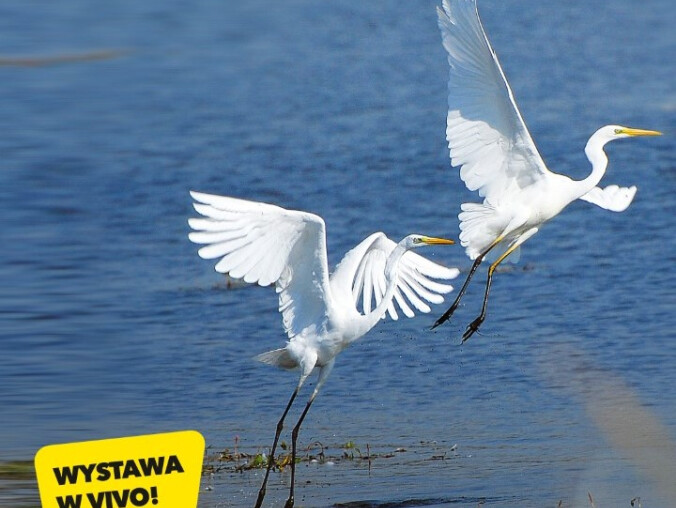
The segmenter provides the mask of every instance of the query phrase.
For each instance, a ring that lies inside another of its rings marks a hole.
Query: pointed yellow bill
[[[621,133],[631,136],[660,136],[663,134],[659,131],[630,128],[625,127],[621,129]]]
[[[425,236],[421,238],[422,242],[423,242],[430,245],[450,245],[455,243],[453,240],[433,237],[429,237]]]

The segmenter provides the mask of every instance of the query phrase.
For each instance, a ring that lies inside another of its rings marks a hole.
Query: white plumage
[[[453,290],[451,285],[439,282],[455,278],[459,273],[456,268],[447,268],[424,258],[409,250],[426,245],[451,244],[453,241],[419,235],[409,235],[397,244],[382,233],[374,233],[347,253],[330,276],[328,267],[325,226],[321,217],[310,213],[290,210],[268,204],[221,196],[192,192],[195,210],[203,217],[189,219],[189,225],[195,230],[188,235],[191,241],[204,245],[198,252],[203,259],[216,259],[215,270],[248,282],[263,285],[275,284],[284,327],[289,339],[285,347],[256,356],[259,361],[286,369],[300,368],[300,379],[278,425],[264,482],[256,506],[262,503],[269,471],[274,462],[274,454],[282,423],[301,386],[315,367],[319,368],[319,379],[303,413],[294,429],[291,457],[295,457],[297,431],[308,409],[331,371],[337,354],[376,325],[387,313],[396,320],[400,312],[409,317],[430,311],[429,303],[443,303],[443,295]],[[293,505],[293,475],[296,468],[292,459],[292,483],[288,505]]]
[[[591,203],[608,210],[616,212],[621,212],[627,209],[633,200],[637,190],[637,186],[625,187],[620,187],[617,185],[610,185],[602,189],[599,186],[594,188],[579,198],[580,199]]]
[[[446,133],[452,165],[460,168],[460,177],[470,191],[476,191],[484,198],[482,203],[463,203],[459,214],[461,243],[469,257],[475,261],[468,277],[451,308],[437,320],[434,327],[449,319],[459,302],[470,279],[488,252],[497,259],[490,267],[481,315],[466,329],[463,340],[469,338],[484,320],[491,277],[496,266],[509,256],[512,261],[518,259],[520,245],[536,233],[541,225],[558,214],[572,201],[581,199],[612,211],[623,211],[631,203],[637,187],[624,188],[612,185],[602,189],[597,186],[605,172],[608,161],[602,147],[609,141],[630,136],[660,135],[658,132],[613,125],[602,127],[591,136],[585,148],[586,155],[592,164],[592,173],[580,182],[549,171],[542,160],[518,109],[511,90],[479,19],[475,0],[443,0],[443,9],[437,9],[443,44],[447,52],[449,67],[447,128]]]
[[[190,241],[204,245],[197,252],[204,259],[218,259],[214,269],[235,278],[264,286],[275,283],[285,331],[290,339],[318,330],[335,328],[339,324],[352,324],[344,335],[350,341],[356,338],[351,336],[378,322],[371,314],[386,294],[387,281],[385,273],[386,261],[398,245],[381,232],[372,234],[347,253],[329,278],[324,221],[321,217],[310,213],[285,209],[274,205],[229,197],[190,192],[195,201],[194,208],[204,218],[191,218],[188,223],[194,231],[189,234]],[[434,280],[451,280],[459,274],[457,268],[447,268],[408,250],[402,254],[391,300],[385,310],[396,321],[400,312],[411,318],[416,312],[430,313],[429,303],[438,304],[443,302],[443,295],[451,291],[453,286]],[[385,317],[384,311],[377,318]],[[426,245],[422,242],[413,246]]]

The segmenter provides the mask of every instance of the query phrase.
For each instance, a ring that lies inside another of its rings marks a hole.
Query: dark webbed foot
[[[485,318],[484,316],[479,316],[473,321],[469,324],[467,328],[462,337],[462,343],[466,342],[474,333],[476,333],[483,322]]]
[[[460,300],[456,300],[450,308],[439,318],[438,318],[432,326],[431,329],[434,329],[445,322],[450,319],[457,308]]]

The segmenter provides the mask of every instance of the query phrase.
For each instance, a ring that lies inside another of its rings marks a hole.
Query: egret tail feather
[[[256,356],[253,358],[256,360],[266,364],[276,366],[285,369],[293,369],[298,367],[298,363],[291,356],[286,348],[280,348],[263,353]]]

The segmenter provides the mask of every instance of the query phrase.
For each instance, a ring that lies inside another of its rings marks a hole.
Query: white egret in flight
[[[206,245],[197,251],[203,259],[219,259],[214,269],[232,277],[264,286],[275,283],[284,327],[289,339],[285,347],[261,354],[255,359],[285,369],[300,369],[300,378],[277,425],[264,479],[255,506],[260,507],[265,495],[268,476],[275,462],[274,455],[285,417],[304,382],[316,366],[319,370],[317,383],[292,433],[291,484],[287,507],[293,506],[296,448],[299,429],[311,405],[333,368],[336,356],[352,342],[365,334],[389,313],[391,319],[397,319],[399,310],[408,317],[413,317],[414,309],[425,313],[431,310],[425,301],[436,304],[444,302],[442,295],[452,290],[452,286],[434,280],[454,279],[459,273],[456,268],[447,268],[408,251],[421,246],[452,244],[451,240],[411,234],[396,244],[380,232],[372,234],[347,253],[331,275],[329,275],[324,220],[320,217],[310,213],[288,210],[273,205],[228,197],[192,192],[195,210],[204,217],[190,219],[189,224],[195,231],[189,234],[190,241]]]
[[[432,329],[448,320],[456,309],[475,271],[489,252],[496,258],[489,268],[481,313],[467,328],[463,336],[463,342],[476,332],[485,319],[487,302],[493,274],[497,266],[509,256],[511,260],[518,261],[519,247],[537,232],[543,224],[558,214],[572,201],[580,199],[617,213],[626,209],[634,197],[636,187],[625,188],[612,185],[603,188],[597,187],[606,170],[608,160],[603,148],[609,141],[627,137],[661,135],[656,131],[637,129],[614,125],[605,126],[596,131],[586,144],[585,152],[592,166],[591,174],[585,179],[577,181],[547,169],[526,127],[497,58],[487,38],[479,18],[475,0],[443,0],[443,10],[437,7],[439,24],[450,67],[448,90],[447,138],[452,165],[460,167],[460,177],[470,191],[478,191],[484,203],[463,203],[459,214],[461,244],[474,262],[467,278],[450,308],[434,324]]]

